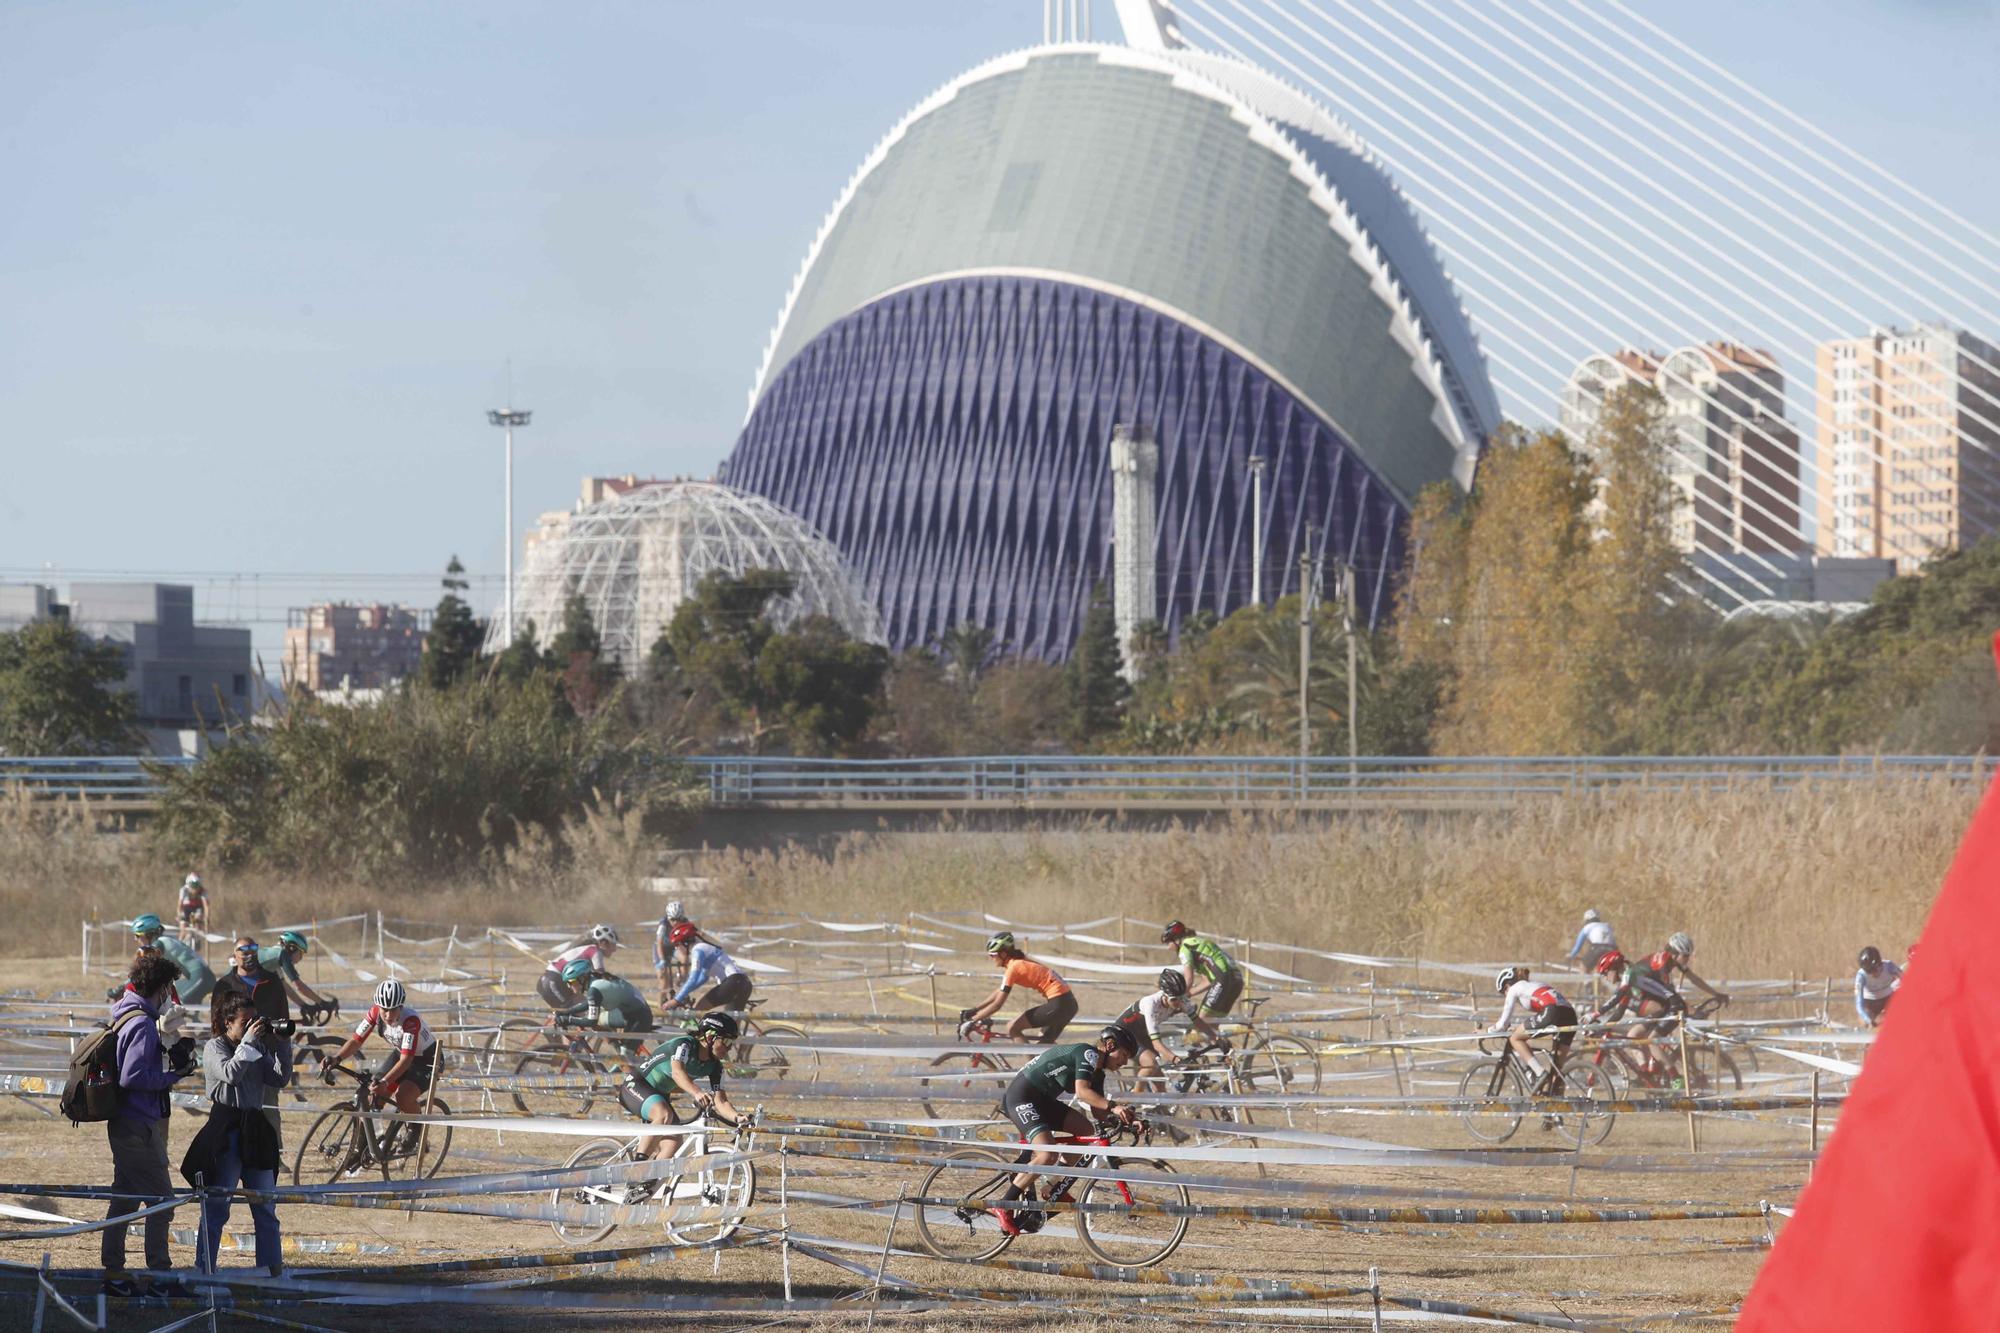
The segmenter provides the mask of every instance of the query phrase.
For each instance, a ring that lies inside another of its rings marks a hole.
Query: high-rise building
[[[289,610],[284,642],[283,681],[288,687],[317,691],[343,688],[377,690],[414,677],[418,673],[429,613],[399,605],[334,603]]]
[[[1657,388],[1665,400],[1672,437],[1664,469],[1683,499],[1674,516],[1673,538],[1676,548],[1689,554],[1789,554],[1806,547],[1800,528],[1799,437],[1783,418],[1784,378],[1771,354],[1724,340],[1685,347],[1666,355],[1629,349],[1585,358],[1565,386],[1560,413],[1561,426],[1579,446],[1587,448],[1605,393],[1625,383],[1641,383]]]
[[[529,550],[542,543],[560,537],[566,530],[573,515],[589,507],[622,497],[647,488],[669,485],[686,478],[642,478],[633,473],[616,476],[587,476],[582,479],[579,498],[571,510],[544,511],[538,518],[536,526],[525,535],[524,547]]]
[[[1907,329],[1884,328],[1862,337],[1824,342],[1817,351],[1818,524],[1820,545],[1835,556],[1893,559],[1900,573],[1912,572],[1933,553],[1964,548],[1996,529],[2000,506],[2000,378],[1987,366],[2000,365],[2000,349],[1968,333],[1935,323]]]

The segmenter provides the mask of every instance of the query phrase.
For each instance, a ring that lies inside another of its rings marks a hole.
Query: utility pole
[[[505,429],[505,472],[504,495],[505,577],[502,624],[502,648],[511,647],[514,636],[514,530],[512,496],[513,470],[513,431],[517,426],[525,428],[530,422],[531,412],[527,410],[515,410],[511,404],[511,365],[509,365],[508,405],[505,409],[488,411],[489,424]]]
[[[1343,561],[1340,568],[1343,623],[1347,649],[1348,735],[1350,759],[1350,787],[1358,787],[1358,647],[1355,630],[1355,574],[1352,565]]]
[[[1299,753],[1302,789],[1305,784],[1305,763],[1310,753],[1311,734],[1309,708],[1309,687],[1311,667],[1311,640],[1312,618],[1316,590],[1313,577],[1314,569],[1311,548],[1315,530],[1307,527],[1305,545],[1300,558],[1299,603],[1300,665],[1299,696]]]
[[[1262,515],[1262,482],[1266,461],[1264,455],[1251,455],[1247,460],[1252,482],[1252,538],[1251,605],[1261,607],[1263,550]]]

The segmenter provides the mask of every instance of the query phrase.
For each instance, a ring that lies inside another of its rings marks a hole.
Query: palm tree
[[[1296,746],[1299,734],[1300,648],[1296,621],[1271,615],[1246,646],[1226,696],[1236,722]],[[1311,665],[1307,685],[1307,714],[1316,735],[1331,738],[1336,727],[1345,722],[1347,691],[1345,642],[1327,621],[1316,620],[1311,631]],[[1365,699],[1372,691],[1373,675],[1368,644],[1365,638],[1360,641],[1358,694]]]
[[[962,622],[940,636],[939,645],[949,662],[947,672],[964,690],[971,691],[980,675],[996,656],[996,638],[991,628]]]

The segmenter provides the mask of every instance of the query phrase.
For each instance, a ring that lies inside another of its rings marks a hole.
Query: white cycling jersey
[[[1857,971],[1855,985],[1857,1001],[1861,999],[1878,1000],[1885,998],[1898,988],[1903,975],[1901,967],[1895,963],[1884,959],[1877,973],[1871,976],[1865,968]]]
[[[1559,992],[1553,988],[1530,979],[1513,982],[1505,991],[1503,1009],[1494,1026],[1495,1032],[1508,1027],[1517,1006],[1530,1016],[1558,1006],[1567,1006],[1571,1003]]]
[[[587,942],[560,953],[549,964],[547,970],[559,975],[568,963],[579,958],[588,959],[593,973],[601,974],[606,971],[603,951],[600,946],[593,942]]]

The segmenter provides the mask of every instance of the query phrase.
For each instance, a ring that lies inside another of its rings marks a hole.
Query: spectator
[[[166,1199],[174,1192],[168,1170],[169,1089],[193,1067],[193,1040],[184,1037],[163,1053],[157,1019],[170,998],[177,970],[166,958],[149,955],[134,959],[128,973],[128,985],[113,1006],[116,1078],[121,1094],[120,1107],[106,1124],[113,1165],[112,1198],[106,1216],[112,1220]],[[101,1232],[101,1262],[106,1271],[105,1293],[130,1298],[143,1294],[124,1267],[128,1224],[118,1221]],[[171,1209],[150,1214],[144,1221],[146,1265],[150,1270],[170,1270]],[[188,1294],[178,1281],[170,1279],[152,1286],[151,1291],[171,1296]]]
[[[275,1189],[280,1157],[279,1139],[263,1111],[268,1093],[283,1085],[291,1072],[281,1061],[282,1047],[267,1020],[257,1016],[249,999],[234,991],[219,998],[211,1014],[212,1035],[203,1050],[203,1071],[212,1105],[208,1121],[191,1145],[180,1169],[191,1185],[198,1175],[210,1191],[205,1201],[197,1267],[210,1274],[216,1270],[220,1241],[232,1209],[230,1193],[240,1184],[254,1191]],[[279,1223],[274,1203],[251,1202],[257,1268],[273,1277],[282,1269]]]
[[[226,995],[235,994],[248,1001],[257,1017],[273,1024],[292,1017],[285,985],[279,975],[262,967],[260,950],[255,938],[246,935],[237,938],[234,948],[236,970],[227,974],[217,983],[211,1003],[218,1006]],[[277,1085],[265,1086],[266,1115],[274,1132],[281,1134]],[[291,1041],[279,1036],[269,1048],[288,1074],[294,1064]]]

